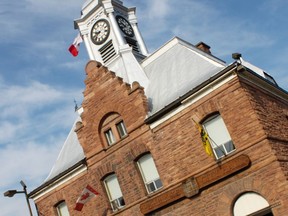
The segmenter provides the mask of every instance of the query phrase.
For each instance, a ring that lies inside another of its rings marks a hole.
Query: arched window
[[[101,133],[103,133],[104,139],[105,139],[108,146],[110,146],[117,142],[118,141],[124,138],[128,135],[127,132],[126,127],[122,118],[119,114],[115,113],[112,113],[107,116],[106,116],[104,121],[103,121],[101,129]]]
[[[153,159],[151,155],[152,154],[146,154],[139,159],[138,159],[137,163],[140,171],[146,188],[148,192],[149,194],[158,190],[163,186],[157,170]]]
[[[236,200],[236,201],[234,205],[233,212],[234,216],[245,216],[249,215],[254,216],[273,216],[273,214],[271,211],[269,204],[266,200],[265,198],[258,194],[253,192],[248,192],[243,194]]]
[[[117,210],[122,208],[125,206],[125,202],[122,193],[119,183],[115,174],[111,174],[105,178],[103,182],[104,182],[105,188],[113,211],[117,211]]]
[[[212,116],[206,120],[202,123],[203,127],[206,131],[208,135],[211,146],[215,155],[216,159],[218,159],[234,151],[235,147],[231,139],[230,135],[222,118],[220,114],[217,114]]]
[[[56,205],[56,209],[57,209],[58,216],[69,216],[69,213],[68,208],[65,202],[66,201],[61,201],[60,203]]]

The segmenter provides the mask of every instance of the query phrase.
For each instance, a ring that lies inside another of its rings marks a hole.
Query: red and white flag
[[[79,51],[80,43],[84,42],[83,41],[82,37],[81,37],[80,33],[79,33],[76,38],[75,37],[73,44],[68,48],[70,49],[68,49],[71,54],[75,57],[78,55]]]
[[[83,191],[81,195],[78,199],[76,203],[76,205],[74,209],[78,211],[81,211],[85,203],[87,203],[89,200],[97,195],[99,195],[99,193],[90,186],[88,184]]]

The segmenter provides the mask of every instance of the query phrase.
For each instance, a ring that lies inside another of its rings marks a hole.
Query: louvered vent
[[[105,63],[110,60],[110,59],[116,55],[115,49],[114,49],[113,45],[112,40],[111,40],[107,42],[104,46],[99,49],[99,51],[102,57],[104,63]]]
[[[131,38],[127,37],[125,37],[126,41],[131,48],[132,46],[132,50],[138,53],[139,53],[139,49],[138,46],[137,41]]]

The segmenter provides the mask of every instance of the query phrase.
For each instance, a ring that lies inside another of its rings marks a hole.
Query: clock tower
[[[136,7],[129,8],[125,7],[122,1],[118,0],[87,0],[83,6],[80,18],[75,20],[74,23],[75,28],[79,30],[85,44],[90,60],[95,60],[100,62],[114,72],[126,82],[131,84],[135,81],[139,82],[145,89],[148,85],[148,79],[145,73],[139,63],[141,61],[148,55],[147,49],[137,25],[136,11]]]

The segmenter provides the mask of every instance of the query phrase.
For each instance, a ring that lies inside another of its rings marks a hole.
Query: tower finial
[[[78,110],[78,106],[76,100],[74,98],[74,102],[75,106],[74,108],[75,112]]]

